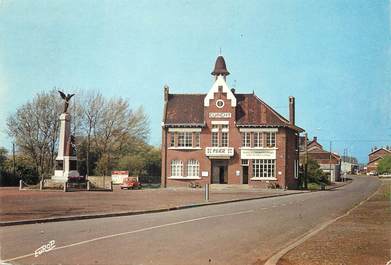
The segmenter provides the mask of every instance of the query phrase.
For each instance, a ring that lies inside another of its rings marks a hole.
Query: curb
[[[60,217],[44,218],[27,220],[11,221],[0,222],[0,227],[21,225],[28,224],[46,223],[67,221],[82,220],[102,218],[128,216],[145,214],[165,212],[186,209],[206,206],[215,205],[225,204],[244,201],[256,200],[270,198],[287,196],[301,194],[306,193],[310,193],[307,191],[300,191],[287,194],[281,194],[267,195],[255,197],[228,200],[212,202],[208,202],[188,205],[176,206],[165,208],[156,209],[124,212],[120,212],[101,214],[78,215],[76,216],[66,216]]]
[[[147,210],[133,211],[119,212],[100,214],[79,215],[75,216],[68,216],[47,218],[33,219],[29,220],[9,221],[0,222],[0,227],[12,226],[28,224],[46,223],[67,221],[82,220],[113,217],[129,216],[145,214],[166,212],[171,211],[193,208],[214,205],[226,204],[231,203],[245,201],[256,200],[270,198],[287,196],[300,194],[314,192],[322,191],[323,190],[315,190],[313,191],[302,191],[294,192],[287,194],[280,194],[268,195],[246,198],[228,200],[212,202],[208,202],[188,205],[176,206],[165,208]],[[351,183],[351,181],[339,186],[330,188],[323,191],[333,190],[344,186]]]

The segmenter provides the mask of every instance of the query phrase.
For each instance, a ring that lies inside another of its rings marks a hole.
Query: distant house
[[[378,164],[384,157],[384,156],[391,155],[391,148],[387,146],[386,148],[381,148],[377,149],[377,148],[372,149],[372,151],[368,156],[367,172],[377,172],[377,168]]]
[[[300,141],[301,146],[300,151],[301,162],[305,155],[305,149],[303,145],[307,142],[307,151],[308,159],[311,159],[317,161],[323,171],[330,174],[330,182],[340,181],[341,169],[341,158],[338,154],[334,153],[324,150],[322,145],[317,141],[317,137],[314,137],[312,141],[308,141],[308,139],[301,138]]]
[[[349,159],[349,158],[346,159],[342,157],[341,164],[341,173],[344,174],[344,173],[351,174],[356,174],[358,171],[358,165],[357,160],[353,159]]]
[[[357,174],[359,170],[359,166],[358,161],[355,157],[349,156],[348,156],[346,151],[346,155],[342,155],[341,158],[341,174],[346,174],[344,173],[351,174]]]

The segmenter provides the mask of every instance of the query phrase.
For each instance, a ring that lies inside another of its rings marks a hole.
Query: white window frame
[[[180,147],[192,147],[192,132],[178,132],[178,142],[177,146]]]
[[[190,178],[199,178],[200,167],[199,162],[198,160],[189,160],[187,163],[187,177]]]
[[[263,132],[255,131],[257,132],[253,132],[254,141],[253,143],[254,147],[258,148],[262,148],[263,146],[263,141],[264,137],[263,136]]]
[[[247,159],[241,159],[241,166],[249,166],[249,160]]]
[[[178,177],[182,178],[183,176],[183,164],[182,160],[172,160],[171,163],[171,177],[173,178]]]
[[[175,134],[177,133],[173,132],[170,132],[170,147],[175,147]]]
[[[219,147],[219,133],[217,132],[213,132],[212,130],[211,139],[211,143],[212,147]]]
[[[299,162],[298,160],[294,160],[294,178],[297,179],[298,179],[299,175]]]
[[[253,176],[250,180],[277,180],[276,175],[276,160],[274,159],[255,159],[253,160],[252,161],[252,165],[253,173],[252,171]]]
[[[196,132],[192,135],[194,135],[194,147],[200,147],[200,133],[198,132]]]
[[[222,132],[221,135],[221,147],[228,147],[229,145],[229,133],[227,132]]]
[[[249,132],[242,132],[242,147],[251,147],[251,133]]]
[[[266,147],[268,148],[272,148],[276,147],[276,133],[274,132],[265,132],[265,137]]]

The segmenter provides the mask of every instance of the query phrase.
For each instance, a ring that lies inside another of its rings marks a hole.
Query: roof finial
[[[215,67],[212,73],[211,74],[217,77],[218,75],[222,75],[225,76],[229,75],[229,73],[227,69],[225,61],[223,57],[224,56],[219,55],[216,60]]]
[[[219,54],[221,57],[222,53],[222,48],[220,46],[219,50]]]

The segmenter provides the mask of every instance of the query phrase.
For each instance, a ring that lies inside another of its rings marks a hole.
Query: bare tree
[[[7,124],[8,130],[8,134],[15,139],[17,145],[34,161],[36,170],[39,175],[47,174],[52,170],[55,153],[55,148],[57,144],[59,124],[58,119],[60,102],[55,90],[48,92],[43,92],[39,94],[30,102],[19,108],[15,114],[8,117]]]
[[[144,148],[149,136],[149,119],[142,107],[134,110],[130,107],[128,101],[122,98],[106,99],[97,91],[88,91],[84,92],[77,92],[78,96],[73,98],[69,110],[72,116],[71,131],[79,140],[79,147],[83,146],[86,152],[78,158],[86,159],[86,174],[91,175],[91,153],[94,152],[93,162],[97,162],[97,168],[101,174],[108,174],[111,169],[119,164],[120,159],[124,156],[134,156]],[[59,130],[59,116],[62,111],[62,103],[57,91],[53,91],[39,93],[29,102],[23,105],[13,114],[9,116],[7,122],[9,135],[14,138],[19,150],[33,161],[38,175],[52,174],[58,144]]]
[[[105,165],[105,167],[101,166],[100,169],[105,168],[104,173],[108,173],[109,169],[113,167],[112,159],[115,158],[117,162],[121,155],[124,155],[123,150],[129,149],[129,146],[137,142],[144,142],[148,139],[149,133],[149,119],[141,107],[134,112],[129,106],[128,102],[121,98],[118,99],[112,99],[106,102],[106,103],[102,109],[102,114],[101,119],[97,125],[96,128],[94,137],[97,148],[98,147],[101,154],[101,160],[104,159],[107,161],[100,161],[101,165]]]
[[[85,134],[87,139],[86,162],[86,172],[87,176],[90,175],[90,159],[91,143],[91,139],[94,133],[94,131],[99,123],[102,115],[102,109],[105,103],[104,99],[100,93],[96,91],[88,91],[85,95],[82,101],[81,107],[83,115],[82,124],[81,128]]]

